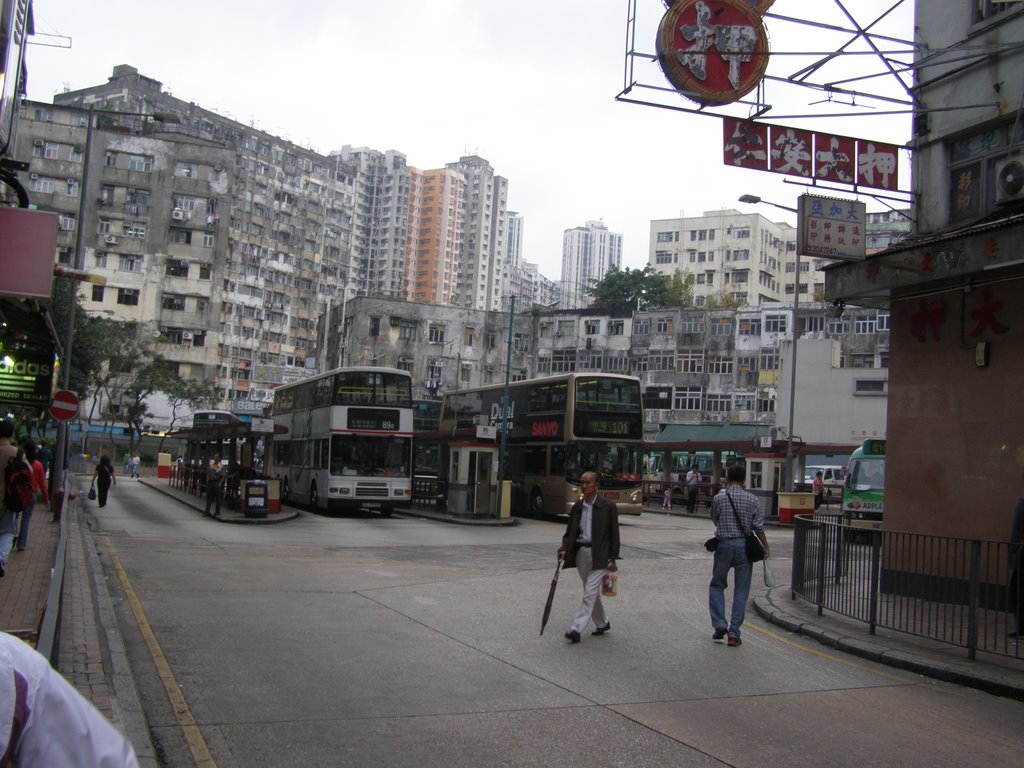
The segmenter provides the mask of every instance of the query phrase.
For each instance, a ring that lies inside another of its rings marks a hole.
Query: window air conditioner
[[[1013,157],[996,164],[996,203],[1003,204],[1024,200],[1024,160],[1018,157]]]
[[[38,180],[40,176],[36,173],[30,173],[30,179],[33,180]]]
[[[104,242],[108,244],[116,244],[118,241],[118,237],[114,235],[105,235]]]
[[[189,331],[183,331],[182,334],[182,339],[185,340],[192,340],[193,338],[193,333]]]
[[[33,146],[38,147],[43,147],[44,145],[44,141],[40,139],[35,139],[33,142]]]
[[[174,209],[172,212],[172,218],[175,220],[184,220],[185,216],[184,211],[180,209]]]

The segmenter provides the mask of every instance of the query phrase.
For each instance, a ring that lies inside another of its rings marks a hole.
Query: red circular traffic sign
[[[77,396],[72,392],[68,390],[57,390],[54,394],[52,403],[50,407],[49,412],[54,419],[64,421],[72,419],[77,415],[79,408],[79,401]]]

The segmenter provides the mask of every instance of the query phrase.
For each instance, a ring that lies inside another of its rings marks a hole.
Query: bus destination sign
[[[347,428],[351,430],[398,431],[400,425],[399,410],[392,410],[350,408],[348,412],[348,419]]]

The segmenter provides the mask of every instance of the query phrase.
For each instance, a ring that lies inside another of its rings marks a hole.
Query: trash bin
[[[793,524],[795,516],[813,514],[813,493],[778,492],[778,501],[779,523]]]
[[[266,518],[268,509],[268,485],[266,481],[260,480],[249,480],[244,483],[244,516],[247,518]]]

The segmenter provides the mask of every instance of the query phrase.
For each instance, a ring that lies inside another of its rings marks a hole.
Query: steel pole
[[[499,462],[498,473],[499,489],[503,489],[503,484],[506,478],[507,448],[508,430],[510,426],[509,409],[511,365],[513,342],[513,329],[515,296],[511,294],[509,309],[505,379],[502,400],[501,432],[499,446]]]
[[[89,175],[94,116],[93,108],[91,104],[88,110],[81,182],[79,193],[80,197],[76,227],[75,248],[75,270],[84,270],[83,236]],[[67,462],[70,420],[59,420],[57,427],[57,434],[51,480],[53,489],[62,489]],[[77,300],[78,283],[74,282],[68,314],[61,369],[61,388],[70,390],[71,368],[71,360]]]

